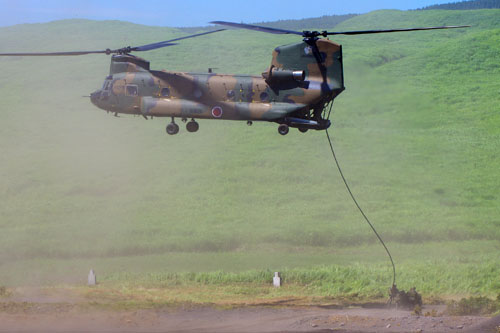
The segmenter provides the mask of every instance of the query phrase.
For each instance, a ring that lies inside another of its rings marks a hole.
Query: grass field
[[[354,207],[333,164],[324,132],[292,133],[282,138],[273,124],[262,123],[249,127],[243,122],[200,121],[200,132],[166,136],[166,120],[111,116],[93,107],[86,96],[100,86],[109,69],[109,58],[99,55],[69,58],[0,58],[0,94],[2,121],[0,136],[0,285],[84,284],[89,268],[95,268],[105,286],[145,285],[155,288],[175,283],[233,286],[263,285],[274,271],[281,270],[291,289],[277,292],[295,295],[381,297],[391,282],[391,269],[382,247]],[[392,252],[398,269],[398,285],[407,288],[414,286],[426,296],[495,295],[500,293],[500,153],[500,10],[441,11],[377,11],[342,22],[335,30],[415,27],[419,26],[469,24],[471,29],[337,38],[344,45],[346,90],[336,101],[331,133],[344,172],[356,196]],[[0,52],[119,48],[173,38],[183,34],[174,29],[142,26],[123,22],[72,20],[0,28]],[[269,64],[273,47],[296,41],[293,36],[278,36],[233,30],[181,42],[174,47],[141,54],[157,69],[204,71],[213,66],[221,73],[260,74]]]

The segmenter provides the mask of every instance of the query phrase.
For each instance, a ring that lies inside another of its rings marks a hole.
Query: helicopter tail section
[[[278,68],[282,70],[303,71],[305,75],[304,80],[307,88],[315,90],[320,88],[322,95],[326,94],[333,99],[345,89],[344,84],[342,57],[342,46],[326,39],[315,39],[278,47],[273,52],[273,56],[271,69]]]

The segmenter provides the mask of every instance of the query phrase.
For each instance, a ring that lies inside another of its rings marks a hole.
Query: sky
[[[298,0],[253,0],[249,1],[231,0],[134,0],[0,0],[0,26],[6,26],[25,23],[41,23],[55,20],[76,18],[100,20],[121,20],[145,25],[179,27],[204,26],[214,20],[222,20],[251,23],[284,19],[297,19],[327,15],[337,15],[353,13],[365,13],[379,9],[396,9],[403,10],[420,8],[428,5],[454,2],[458,0],[316,0],[312,1]]]

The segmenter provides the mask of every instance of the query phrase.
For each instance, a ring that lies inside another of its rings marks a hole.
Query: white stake
[[[94,269],[91,269],[88,275],[88,284],[89,286],[93,286],[97,284],[96,276],[93,270]]]
[[[279,272],[275,272],[275,274],[273,278],[273,283],[274,287],[280,287],[281,285],[281,279],[280,274]]]

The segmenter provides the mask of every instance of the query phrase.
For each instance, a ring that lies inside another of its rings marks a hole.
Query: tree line
[[[433,5],[424,7],[417,10],[432,10],[436,9],[447,10],[464,10],[485,9],[500,8],[500,0],[471,0],[469,1],[465,1],[449,3],[445,4]]]

